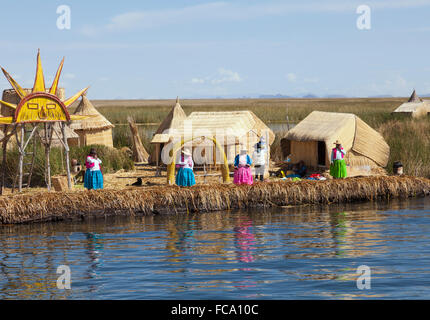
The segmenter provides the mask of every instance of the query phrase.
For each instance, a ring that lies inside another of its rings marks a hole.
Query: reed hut
[[[315,169],[328,169],[330,165],[331,150],[334,146],[335,140],[340,140],[343,147],[347,152],[345,159],[350,176],[355,172],[362,174],[365,172],[372,172],[372,169],[386,167],[389,158],[390,148],[382,136],[354,114],[313,111],[303,120],[290,130],[282,140],[283,152],[284,156],[290,154],[292,162],[298,162],[302,159],[308,167]]]
[[[79,144],[79,135],[72,129],[71,129],[69,125],[65,125],[65,129],[67,137],[68,146],[78,146]],[[59,123],[55,123],[53,126],[53,130],[58,133],[53,133],[52,139],[51,146],[56,147],[62,147],[63,145],[61,141],[61,127]]]
[[[246,146],[250,155],[254,150],[254,145],[259,141],[261,137],[265,137],[267,149],[266,174],[268,175],[270,161],[270,146],[273,142],[275,138],[273,131],[262,122],[253,112],[245,110],[241,111],[217,112],[193,112],[187,117],[180,105],[178,98],[176,104],[162,123],[155,134],[151,142],[155,144],[154,152],[152,158],[158,165],[161,164],[161,154],[163,146],[172,141],[188,140],[193,139],[192,148],[200,147],[204,147],[204,157],[209,161],[205,163],[210,165],[223,163],[223,155],[216,151],[217,148],[212,139],[214,139],[221,145],[226,156],[229,164],[233,164],[235,155],[238,153],[241,146]]]
[[[196,138],[202,136],[215,138],[218,142],[224,146],[224,151],[230,164],[234,163],[234,157],[239,153],[242,146],[246,147],[250,156],[253,153],[255,144],[260,141],[261,137],[264,137],[266,142],[266,151],[267,155],[266,160],[266,170],[268,174],[270,155],[270,147],[275,139],[275,135],[272,130],[251,111],[245,110],[240,111],[214,112],[192,112],[187,118],[188,125],[180,127],[179,134],[184,137],[191,137]],[[214,145],[213,154],[213,159],[217,162]],[[188,130],[192,128],[192,132]]]
[[[408,101],[402,104],[396,109],[393,112],[393,114],[401,114],[413,117],[413,118],[417,118],[425,116],[427,116],[430,111],[430,101],[426,100],[423,100],[417,95],[415,89],[408,100]]]
[[[79,145],[82,146],[98,144],[99,145],[104,145],[109,147],[113,147],[112,128],[115,126],[105,118],[93,105],[84,93],[79,104],[74,113],[76,115],[91,116],[90,118],[74,122],[72,122],[71,127],[79,136]]]
[[[179,102],[178,96],[175,104],[167,116],[160,125],[156,131],[151,141],[151,144],[154,144],[154,147],[150,157],[150,162],[155,163],[158,167],[161,163],[161,151],[166,143],[168,143],[171,139],[173,134],[178,130],[181,125],[183,120],[187,117]]]

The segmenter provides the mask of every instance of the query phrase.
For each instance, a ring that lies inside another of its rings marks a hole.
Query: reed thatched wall
[[[265,207],[310,204],[324,204],[419,196],[430,195],[430,180],[426,178],[381,176],[373,177],[349,178],[340,180],[287,182],[283,181],[263,183],[259,183],[252,186],[242,185],[222,184],[200,185],[189,188],[182,188],[175,186],[163,186],[132,188],[125,190],[111,190],[83,191],[67,193],[53,192],[29,195],[24,194],[0,197],[0,224],[7,224],[42,221],[51,221],[73,219],[83,219],[93,216],[171,214],[188,212],[203,212],[254,207]]]

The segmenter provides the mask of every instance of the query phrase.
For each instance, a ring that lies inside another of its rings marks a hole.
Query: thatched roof
[[[379,165],[383,167],[387,166],[390,149],[383,137],[354,114],[314,111],[288,132],[285,138],[294,141],[324,141],[326,145],[327,154],[330,154],[332,148],[334,147],[333,142],[339,139],[346,151],[352,150],[355,152],[372,160]]]
[[[62,135],[61,126],[59,122],[54,122],[53,127],[55,132],[53,132],[51,146],[56,147],[61,147],[63,143],[59,140],[62,140]],[[67,137],[67,139],[78,139],[79,135],[72,129],[71,129],[69,125],[66,125],[65,129]],[[47,142],[45,140],[45,132],[43,128],[39,131],[40,138],[41,138],[43,142]]]
[[[409,102],[422,102],[422,101],[418,96],[416,93],[415,88],[414,90],[408,101]]]
[[[253,112],[245,110],[241,111],[217,112],[193,112],[187,117],[177,99],[175,105],[159,127],[154,135],[151,143],[167,143],[174,135],[191,137],[192,134],[194,137],[201,136],[227,136],[240,138],[252,130],[259,136],[267,131],[269,138],[269,144],[272,144],[275,138],[273,131],[262,122]],[[192,132],[187,132],[188,128],[192,128]]]
[[[260,120],[252,111],[242,110],[243,111],[213,112],[192,112],[186,120],[191,122],[194,136],[198,136],[200,132],[210,132],[211,135],[215,136],[217,135],[217,131],[223,133],[228,136],[234,136],[239,138],[251,131],[253,131],[259,136],[267,132],[269,139],[269,144],[272,144],[275,138],[273,131]],[[183,125],[180,131],[182,135],[184,130]],[[190,135],[190,132],[184,132],[184,134]]]
[[[176,126],[168,134],[156,134],[151,143],[167,142],[175,135],[185,137],[199,137],[203,136],[208,137],[218,137],[224,139],[227,137],[234,137],[239,139],[251,131],[260,136],[267,133],[268,135],[269,144],[272,144],[275,138],[273,131],[268,127],[251,111],[231,111],[229,112],[193,112],[187,117],[177,121]],[[231,144],[237,143],[232,141],[224,141],[224,143]]]
[[[82,98],[78,106],[73,114],[76,115],[91,116],[89,118],[77,121],[72,121],[71,128],[74,130],[100,130],[112,128],[115,126],[110,122],[97,110],[86,96],[84,93],[81,97]]]
[[[427,115],[430,111],[430,102],[428,101],[423,100],[417,95],[415,89],[408,100],[409,101],[402,104],[392,112],[395,113],[406,113],[410,114],[414,117],[417,117]]]
[[[170,137],[168,133],[174,129],[178,129],[182,122],[187,117],[179,102],[179,98],[177,97],[175,106],[171,110],[167,116],[160,125],[155,133],[151,143],[163,143],[168,142]]]

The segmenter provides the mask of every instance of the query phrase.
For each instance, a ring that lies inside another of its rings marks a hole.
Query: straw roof
[[[60,141],[62,138],[62,133],[60,123],[57,122],[53,124],[54,130],[59,134],[53,133],[51,145],[54,147],[57,147],[62,146],[62,142]],[[79,139],[79,135],[72,129],[71,129],[69,125],[66,125],[65,128],[66,135],[68,140],[71,139]],[[45,134],[43,128],[40,132],[40,134],[42,141],[45,141],[44,134]]]
[[[408,100],[408,101],[402,104],[392,112],[397,113],[410,113],[414,117],[425,115],[429,112],[430,112],[430,102],[425,100],[424,101],[417,95],[415,89]]]
[[[249,132],[252,131],[259,136],[267,132],[269,139],[269,144],[272,144],[275,138],[273,131],[262,122],[253,112],[246,110],[241,111],[217,112],[192,112],[186,120],[190,122],[193,133],[187,131],[187,127],[182,125],[179,131],[182,134],[198,136],[200,132],[204,133],[205,131],[212,136],[233,136],[239,138],[245,135]]]
[[[272,144],[275,138],[273,131],[262,122],[253,112],[249,111],[211,112],[193,112],[187,117],[180,104],[178,97],[175,105],[161,124],[154,135],[150,143],[168,143],[174,136],[191,137],[215,137],[224,138],[225,136],[238,138],[242,137],[252,130],[257,136],[261,136],[267,132],[268,136],[269,144]],[[197,143],[204,144],[213,144],[209,141],[197,141]],[[230,141],[230,145],[237,143]],[[228,144],[229,140],[224,142]]]
[[[262,122],[253,112],[249,111],[212,112],[192,112],[188,117],[184,117],[183,111],[176,110],[177,116],[175,122],[171,121],[175,110],[179,106],[178,102],[164,121],[155,135],[151,143],[164,143],[169,141],[172,136],[176,136],[199,137],[203,136],[210,137],[231,137],[240,138],[252,130],[258,137],[267,132],[269,139],[269,144],[272,144],[275,138],[273,131]],[[162,134],[160,128],[168,128],[167,133]],[[165,126],[166,120],[170,121],[170,127]]]
[[[414,90],[408,101],[409,102],[422,102],[422,101],[418,96],[416,93],[415,88]]]
[[[354,114],[314,111],[288,132],[285,138],[294,141],[324,141],[326,145],[327,154],[330,154],[332,148],[334,147],[333,142],[339,139],[346,151],[353,151],[357,154],[364,156],[372,160],[379,165],[383,167],[387,166],[390,150],[388,145],[380,134],[369,126]]]
[[[169,141],[170,137],[169,132],[173,131],[173,129],[178,129],[181,125],[183,120],[187,117],[179,102],[178,96],[176,99],[176,103],[167,116],[160,125],[155,133],[151,143],[165,143]]]
[[[110,122],[97,110],[86,96],[84,93],[81,97],[82,98],[79,104],[74,113],[74,115],[92,116],[89,118],[77,121],[72,121],[71,128],[75,130],[100,130],[112,128],[115,126]]]

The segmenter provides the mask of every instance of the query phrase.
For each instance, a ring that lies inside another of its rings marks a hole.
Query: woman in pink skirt
[[[252,162],[252,161],[250,157],[247,153],[246,147],[242,147],[241,150],[240,154],[236,155],[234,163],[235,172],[234,173],[234,184],[246,184],[250,185],[253,184],[253,178],[250,166],[251,166]]]

